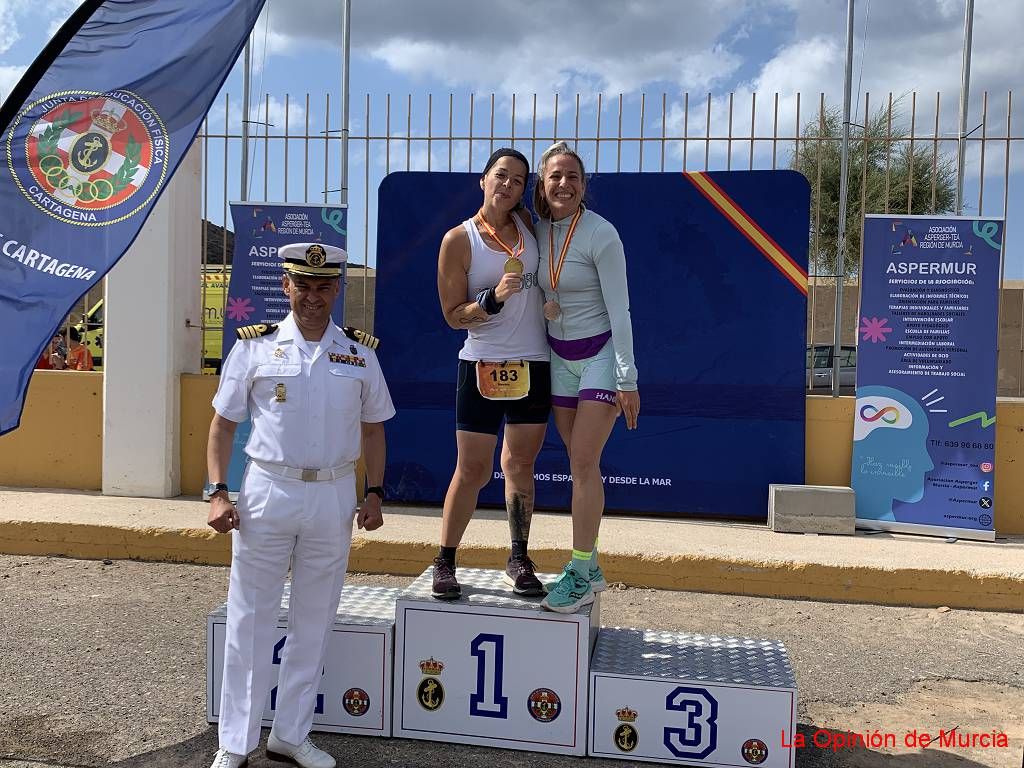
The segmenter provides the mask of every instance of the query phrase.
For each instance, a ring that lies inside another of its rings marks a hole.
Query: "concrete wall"
[[[0,438],[0,486],[43,487],[94,490],[100,489],[102,444],[101,373],[37,371],[31,383],[21,428]],[[846,485],[850,483],[854,401],[853,397],[808,396],[807,401],[806,454],[806,481],[811,484]],[[1000,398],[997,404],[996,474],[998,481],[996,496],[996,530],[1001,534],[1024,534],[1024,474],[1018,465],[1024,466],[1024,399]],[[187,374],[180,380],[181,412],[180,437],[182,494],[198,496],[205,481],[207,432],[212,415],[211,402],[219,377]]]
[[[102,403],[103,373],[41,370],[34,373],[29,386],[20,428],[0,437],[0,486],[34,487],[99,490],[101,486],[103,411]]]
[[[211,404],[220,377],[192,374],[186,374],[181,377],[180,390],[181,424],[180,455],[181,485],[183,495],[200,495],[206,480],[206,449],[208,432],[213,413]]]
[[[374,320],[375,304],[376,270],[372,268],[365,270],[360,266],[350,266],[347,272],[344,315],[344,321],[339,324],[363,329],[372,333]]]

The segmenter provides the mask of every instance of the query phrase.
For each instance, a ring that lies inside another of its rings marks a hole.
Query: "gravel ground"
[[[0,766],[6,768],[94,766],[206,768],[216,748],[216,729],[205,722],[205,617],[226,596],[227,568],[118,561],[112,563],[0,555]],[[602,620],[609,625],[653,627],[701,633],[768,637],[786,642],[798,678],[800,731],[809,740],[819,728],[862,733],[871,729],[896,733],[958,727],[960,733],[1008,733],[1010,748],[938,749],[844,750],[837,754],[811,746],[797,752],[797,766],[884,766],[888,768],[1018,767],[1024,765],[1024,615],[882,607],[612,588],[602,601]],[[542,768],[622,766],[627,762],[564,757],[413,741],[320,734],[316,742],[339,758],[339,766],[381,767]],[[404,587],[411,579],[355,574],[350,582]],[[249,763],[255,768],[278,768],[259,751]]]

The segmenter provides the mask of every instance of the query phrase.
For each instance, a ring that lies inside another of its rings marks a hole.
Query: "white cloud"
[[[48,29],[48,37],[52,37],[80,4],[80,0],[47,0],[43,5],[50,18]]]
[[[6,53],[21,37],[17,22],[17,17],[24,3],[17,0],[0,0],[0,54]]]
[[[0,65],[0,104],[5,99],[20,79],[27,68],[23,66],[6,66]]]
[[[40,3],[29,0],[0,0],[0,54],[5,54],[23,38],[20,22],[27,22],[31,28],[36,29],[45,26],[47,40],[53,35],[76,8],[81,4],[81,0],[44,0]]]
[[[289,136],[301,136],[305,130],[305,100],[290,99],[286,110],[284,100],[273,96],[268,97],[254,93],[250,107],[250,135],[255,136],[262,136],[264,129],[263,122],[270,123],[269,132],[271,136],[284,134],[285,128],[285,119],[287,110]],[[209,113],[207,121],[209,132],[215,134],[225,133],[225,115],[230,132],[237,135],[241,132],[242,118],[242,100],[237,98],[229,101],[226,115],[223,100],[214,103]],[[317,128],[311,111],[310,131],[314,134]]]
[[[746,88],[764,94],[776,93],[791,94],[798,92],[808,95],[823,91],[834,93],[842,84],[843,52],[837,41],[821,36],[799,41],[783,48],[763,65],[757,77]]]
[[[758,0],[710,0],[699,7],[672,0],[613,2],[606,0],[562,0],[555,13],[547,0],[523,0],[514,6],[446,0],[423,3],[416,0],[383,0],[354,4],[352,38],[355,55],[365,54],[389,67],[392,71],[419,80],[437,80],[450,87],[464,87],[507,95],[513,93],[631,92],[650,82],[670,82],[685,88],[705,88],[733,74],[741,60],[717,39],[733,27]],[[302,50],[297,40],[318,41],[336,46],[340,38],[340,19],[336,7],[313,0],[295,0],[286,6],[275,4],[269,9],[276,50]]]

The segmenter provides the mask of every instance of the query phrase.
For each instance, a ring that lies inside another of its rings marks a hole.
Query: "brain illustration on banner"
[[[694,514],[764,518],[769,483],[804,483],[806,320],[809,189],[805,178],[788,170],[775,172],[594,174],[588,181],[588,205],[616,226],[625,248],[641,407],[639,429],[628,432],[619,418],[602,456],[607,509],[665,514]],[[449,328],[441,315],[436,286],[438,247],[446,231],[474,215],[480,206],[479,176],[473,173],[392,173],[380,184],[375,332],[382,340],[381,358],[398,414],[388,428],[388,466],[384,482],[390,499],[439,504],[449,484],[456,458],[454,411],[458,351],[466,334]],[[567,509],[572,485],[566,452],[552,423],[535,468],[537,507]],[[493,475],[479,497],[482,504],[504,505],[503,481],[496,456]]]
[[[920,500],[924,492],[925,475],[935,467],[929,456],[927,442],[930,427],[925,412],[912,396],[891,387],[869,386],[858,390],[854,421],[854,438],[859,455],[866,457],[857,470],[865,477],[870,477],[873,482],[859,486],[857,504],[869,509],[889,509],[888,516],[880,519],[892,519],[892,500],[898,500],[912,503]]]

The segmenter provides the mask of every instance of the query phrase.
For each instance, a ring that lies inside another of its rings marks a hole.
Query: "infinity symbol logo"
[[[895,424],[899,419],[899,413],[898,409],[892,406],[887,406],[879,409],[869,404],[862,407],[860,413],[861,418],[867,422],[874,422],[880,420],[887,424]]]

